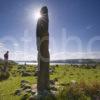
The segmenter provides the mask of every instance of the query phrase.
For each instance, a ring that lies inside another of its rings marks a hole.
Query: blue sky
[[[50,37],[50,49],[51,59],[56,59],[85,58],[100,58],[100,44],[99,46],[100,40],[100,0],[50,0],[0,0],[0,58],[3,58],[3,55],[6,50],[10,50],[10,59],[19,60],[29,60],[36,59],[37,52],[36,45],[36,22],[37,22],[34,18],[34,12],[41,8],[43,6],[48,6],[49,12],[50,25],[49,29]]]

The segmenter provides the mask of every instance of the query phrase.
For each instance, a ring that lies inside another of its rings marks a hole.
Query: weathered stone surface
[[[42,91],[43,92],[44,90],[48,90],[49,86],[49,59],[50,61],[49,52],[49,34],[48,30],[49,22],[48,13],[48,9],[45,5],[45,7],[42,7],[40,12],[42,17],[38,19],[36,33],[37,39],[37,43],[38,57],[38,75],[37,88],[38,92]]]
[[[31,88],[32,88],[31,93],[33,95],[37,93],[37,84],[33,84]]]

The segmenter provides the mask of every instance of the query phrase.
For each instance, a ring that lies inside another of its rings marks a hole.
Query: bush
[[[80,83],[78,84],[79,83],[75,84],[69,84],[69,85],[64,87],[60,90],[59,91],[57,95],[57,100],[89,100],[87,99],[92,100],[92,99],[95,100],[97,100],[97,98],[100,98],[100,83],[94,82],[94,84],[90,85],[88,85],[83,82]],[[93,98],[94,98],[96,99],[94,99]]]

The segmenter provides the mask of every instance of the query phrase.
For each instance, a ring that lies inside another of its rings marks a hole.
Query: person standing
[[[7,51],[4,55],[4,72],[7,72],[8,70],[8,63],[9,55],[9,51]]]

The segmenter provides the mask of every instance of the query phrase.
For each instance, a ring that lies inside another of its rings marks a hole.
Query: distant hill
[[[62,63],[75,64],[91,64],[100,63],[100,59],[67,59],[65,60],[53,60],[49,62],[52,63]],[[35,61],[30,60],[32,61],[14,61],[18,63],[21,62],[33,63],[37,63],[37,61],[33,60]]]
[[[96,63],[100,63],[100,59],[68,59],[64,60],[55,60],[50,62],[53,63],[63,63],[76,64],[90,64],[94,63],[92,64]]]

